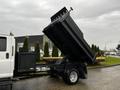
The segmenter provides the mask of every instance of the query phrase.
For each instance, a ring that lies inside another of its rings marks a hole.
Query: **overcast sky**
[[[47,26],[50,22],[50,17],[59,10],[63,7],[66,6],[69,10],[69,7],[73,7],[74,10],[71,13],[71,15],[84,34],[84,36],[87,42],[90,44],[94,43],[95,44],[99,46],[103,49],[104,49],[106,45],[106,48],[115,48],[119,42],[120,40],[120,0],[0,0],[0,33],[4,34],[8,34],[9,32],[13,32],[15,36],[32,35],[38,35],[43,34],[42,32],[43,28]]]

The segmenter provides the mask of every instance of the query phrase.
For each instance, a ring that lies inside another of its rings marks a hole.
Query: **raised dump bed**
[[[62,52],[65,56],[63,60],[61,61],[55,62],[50,68],[49,74],[53,77],[57,75],[57,76],[61,76],[66,83],[69,84],[76,84],[78,82],[79,78],[84,79],[86,79],[87,71],[86,63],[93,63],[95,59],[95,55],[91,50],[89,46],[85,40],[84,39],[83,33],[81,31],[70,16],[70,12],[72,9],[69,12],[65,7],[51,17],[51,22],[43,31],[48,37]]]
[[[69,60],[76,61],[91,63],[93,63],[95,58],[95,55],[91,50],[88,44],[85,40],[83,34],[79,28],[73,20],[70,15],[70,13],[65,7],[62,9],[54,15],[51,18],[51,22],[43,31],[54,44],[61,50],[63,54],[69,58]]]

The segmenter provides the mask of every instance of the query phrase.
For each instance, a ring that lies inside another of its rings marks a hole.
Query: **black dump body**
[[[36,54],[33,52],[18,52],[16,53],[15,62],[15,68],[14,72],[16,76],[20,74],[20,73],[23,74],[21,73],[35,72],[36,64]]]
[[[69,60],[76,61],[84,62],[89,63],[93,63],[94,61],[95,55],[91,50],[88,44],[84,39],[83,34],[79,28],[75,23],[71,17],[68,10],[65,7],[62,9],[57,13],[51,17],[51,22],[43,31],[52,42],[60,49],[65,56],[69,58]]]

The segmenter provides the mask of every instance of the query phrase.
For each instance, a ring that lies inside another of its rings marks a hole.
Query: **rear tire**
[[[65,83],[72,85],[77,83],[79,79],[79,71],[78,73],[77,69],[72,69],[68,71],[67,72],[65,75],[64,77],[63,75],[63,81],[64,79]]]

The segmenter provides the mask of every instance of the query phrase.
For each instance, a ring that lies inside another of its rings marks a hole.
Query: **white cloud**
[[[71,14],[71,15],[77,23],[78,25],[84,33],[85,37],[89,43],[94,43],[101,46],[103,48],[106,42],[117,43],[120,39],[119,32],[120,34],[120,4],[120,0],[0,0],[0,33],[8,33],[11,31],[13,31],[15,35],[37,34],[42,34],[42,29],[48,25],[50,21],[50,17],[59,10],[63,7],[66,6],[68,9],[72,6],[74,10]],[[112,44],[111,43],[112,46],[111,47],[114,45]]]
[[[92,18],[88,18],[78,19],[76,21],[77,23],[84,33],[86,40],[91,44],[96,43],[94,44],[100,45],[100,46],[103,50],[105,46],[105,44],[109,44],[107,45],[110,49],[111,46],[111,48],[115,48],[115,44],[118,43],[119,39],[120,41],[120,34],[119,36],[120,32],[120,11],[115,11],[105,14],[102,15],[97,17]]]

